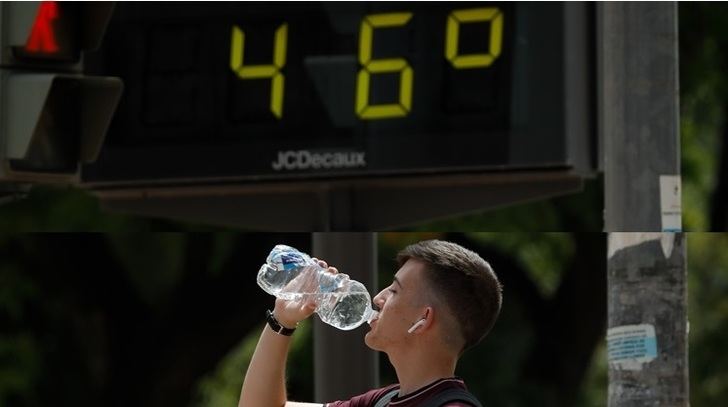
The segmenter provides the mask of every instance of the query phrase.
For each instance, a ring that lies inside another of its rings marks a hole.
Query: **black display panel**
[[[212,3],[176,3],[118,2],[100,51],[86,55],[87,73],[122,77],[126,89],[97,163],[83,167],[82,181],[92,183],[245,179],[254,180],[368,176],[446,172],[499,171],[512,169],[568,167],[564,91],[567,78],[565,74],[564,5],[560,3],[541,4],[480,2]]]

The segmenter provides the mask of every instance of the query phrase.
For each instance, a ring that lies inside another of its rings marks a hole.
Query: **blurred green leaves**
[[[116,261],[121,264],[127,269],[129,277],[137,288],[140,296],[149,305],[163,304],[168,302],[169,298],[180,279],[184,268],[186,243],[188,239],[188,235],[173,233],[160,233],[158,234],[142,234],[131,237],[126,235],[110,235],[109,237],[117,257]]]
[[[237,405],[244,377],[261,333],[263,326],[256,326],[218,365],[214,371],[200,380],[190,407],[228,407]],[[296,334],[292,338],[288,372],[289,385],[288,392],[290,400],[312,400],[311,395],[313,371],[313,358],[312,354],[313,344],[312,320],[307,320],[299,324]]]
[[[38,295],[36,286],[28,279],[24,277],[19,266],[14,263],[4,262],[0,264],[0,309],[4,316],[15,322],[22,320],[24,316],[24,309],[23,304],[32,300]]]
[[[723,130],[725,123],[724,113],[728,99],[728,80],[724,71],[728,65],[724,52],[725,47],[728,43],[728,31],[726,24],[728,17],[728,7],[723,3],[681,2],[679,6],[680,54],[680,111],[681,152],[682,156],[681,167],[683,187],[683,217],[684,229],[690,231],[704,231],[709,229],[710,221],[709,217],[711,196],[717,182],[718,154],[723,138]]]
[[[728,234],[722,233],[688,234],[688,289],[689,307],[688,312],[690,325],[689,338],[691,404],[696,406],[709,405],[722,405],[728,398],[728,353],[725,348],[728,341]]]
[[[567,261],[574,255],[574,248],[573,237],[566,233],[504,233],[483,232],[479,233],[470,233],[473,239],[493,246],[505,253],[512,253],[525,267],[529,275],[544,297],[549,298],[558,287],[563,270]]]
[[[0,405],[10,405],[11,400],[33,398],[36,382],[42,374],[41,351],[35,339],[31,334],[25,333],[9,335],[0,332]]]

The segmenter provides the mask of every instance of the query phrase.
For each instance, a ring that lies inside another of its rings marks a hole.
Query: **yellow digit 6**
[[[400,13],[377,14],[365,16],[361,25],[359,43],[359,62],[362,66],[357,78],[356,101],[356,115],[362,119],[377,119],[395,117],[401,117],[407,115],[411,109],[412,95],[413,71],[405,59],[401,58],[393,58],[372,60],[372,45],[374,28],[399,26],[406,25],[413,13],[404,12]],[[399,102],[391,104],[369,105],[370,74],[388,73],[386,72],[400,72]]]
[[[270,105],[270,110],[279,120],[282,116],[284,85],[284,75],[279,71],[285,66],[286,60],[287,32],[287,24],[283,23],[276,31],[274,37],[274,54],[272,65],[245,65],[244,60],[245,32],[237,26],[233,26],[232,35],[230,65],[232,70],[242,79],[251,79],[272,78]]]
[[[446,43],[445,56],[455,68],[462,69],[486,67],[492,64],[501,53],[503,25],[503,16],[499,8],[492,7],[484,8],[457,10],[453,11],[448,17],[446,31]],[[480,54],[458,55],[459,35],[460,23],[470,23],[471,22],[490,22],[490,40],[488,52]]]

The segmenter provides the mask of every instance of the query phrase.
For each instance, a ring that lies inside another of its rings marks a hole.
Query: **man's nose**
[[[382,290],[374,297],[373,302],[375,305],[381,309],[382,305],[383,306],[385,299],[385,290]]]

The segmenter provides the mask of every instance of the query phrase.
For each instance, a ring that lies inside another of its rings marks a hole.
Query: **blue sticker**
[[[631,325],[615,327],[608,330],[607,341],[608,360],[610,364],[618,368],[629,370],[640,370],[644,364],[649,362],[657,358],[657,341],[654,326],[647,324],[640,325]]]

